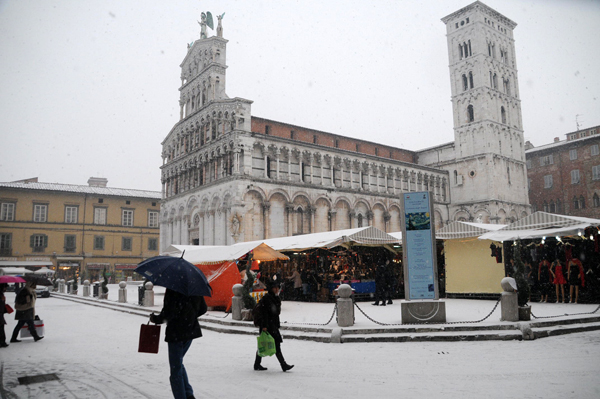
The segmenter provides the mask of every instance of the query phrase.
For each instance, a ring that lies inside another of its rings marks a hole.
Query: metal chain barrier
[[[231,313],[232,312],[226,312],[225,316],[217,316],[210,314],[205,314],[204,316],[217,318],[221,318],[223,319],[228,317]]]
[[[531,316],[537,319],[544,319],[560,317],[566,316],[585,315],[590,314],[594,314],[600,310],[600,304],[594,311],[590,312],[575,313],[569,314],[558,315],[550,316],[537,316],[532,313],[534,312],[531,312]]]
[[[359,311],[369,320],[379,325],[386,326],[414,325],[418,325],[429,324],[427,323],[382,323],[375,320],[369,316],[360,308],[356,302],[354,304]],[[472,321],[445,322],[443,323],[433,323],[436,324],[472,324],[482,322],[489,318],[494,312],[497,308],[502,298],[499,298],[495,305],[489,314],[480,320]]]
[[[321,326],[325,326],[331,323],[336,313],[337,309],[337,302],[336,302],[334,307],[333,312],[330,318],[327,322],[323,324],[311,323],[300,323],[286,322],[286,324],[304,325]]]

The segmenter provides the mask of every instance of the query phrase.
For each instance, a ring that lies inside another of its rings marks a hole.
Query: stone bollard
[[[83,283],[83,296],[85,297],[89,297],[90,295],[90,282],[89,280],[85,280]]]
[[[153,283],[149,281],[145,284],[146,291],[145,289],[144,298],[144,305],[142,305],[146,307],[150,307],[154,306],[154,298]]]
[[[350,285],[346,284],[341,284],[337,289],[339,297],[337,300],[337,320],[338,326],[343,327],[349,327],[354,325],[354,305],[353,301],[350,297],[352,293],[352,289]]]
[[[69,294],[73,294],[73,283],[74,282],[70,281],[67,283],[67,287],[68,287],[67,291]]]
[[[127,301],[127,284],[125,281],[121,281],[119,284],[118,302],[122,303],[126,303]]]
[[[506,277],[501,280],[501,285],[504,291],[501,295],[501,321],[519,321],[518,298],[516,287],[517,287],[515,279],[511,277]]]
[[[63,279],[59,279],[59,292],[61,293],[65,293],[65,280]]]
[[[234,295],[232,298],[232,320],[242,320],[242,311],[244,306],[243,301],[242,295],[243,291],[243,284],[235,284],[232,289]]]

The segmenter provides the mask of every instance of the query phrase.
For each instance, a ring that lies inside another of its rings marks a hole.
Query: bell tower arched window
[[[473,105],[469,104],[467,108],[467,118],[468,122],[473,122],[474,120],[474,110]]]

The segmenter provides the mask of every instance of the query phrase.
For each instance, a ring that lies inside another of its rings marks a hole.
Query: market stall
[[[207,278],[213,290],[212,296],[206,298],[207,306],[229,310],[231,306],[232,290],[233,285],[243,282],[240,273],[240,269],[245,269],[246,261],[250,252],[252,252],[252,258],[257,267],[261,262],[272,262],[278,260],[288,260],[287,256],[273,249],[266,244],[254,242],[255,243],[242,243],[230,246],[200,246],[172,245],[165,251],[164,255],[180,256],[201,269]],[[243,261],[239,268],[240,259]]]
[[[571,293],[581,291],[580,299],[589,302],[598,302],[600,293],[599,284],[600,245],[598,231],[600,227],[600,220],[588,218],[553,214],[542,212],[537,212],[499,230],[487,232],[479,237],[480,240],[491,240],[503,246],[505,275],[512,276],[515,272],[512,246],[515,240],[520,240],[522,249],[519,255],[525,264],[532,293],[532,300],[536,300],[546,294],[546,301],[577,301]],[[554,287],[548,289],[548,284]]]
[[[468,297],[484,298],[493,295],[498,295],[503,291],[499,283],[505,275],[502,253],[502,245],[498,245],[492,240],[481,240],[477,238],[486,233],[496,231],[507,225],[502,225],[454,221],[436,232],[436,238],[443,241],[443,250],[445,266],[444,274],[445,292],[447,297],[457,298]]]
[[[395,291],[399,290],[401,278],[400,261],[397,257],[400,248],[398,239],[372,226],[359,228],[277,238],[260,241],[291,257],[289,262],[277,262],[261,265],[261,271],[266,278],[278,273],[288,282],[284,290],[284,298],[311,301],[325,301],[331,299],[334,291],[342,282],[351,285],[356,297],[372,297],[375,291],[375,269],[377,264],[388,259],[392,260],[389,272],[389,286]],[[308,286],[294,291],[291,279],[295,271],[301,275],[302,283]]]

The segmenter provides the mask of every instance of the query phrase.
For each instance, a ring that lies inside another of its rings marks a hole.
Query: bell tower
[[[421,154],[423,163],[449,170],[452,207],[449,220],[467,220],[494,223],[507,223],[525,216],[530,210],[528,197],[521,110],[513,33],[516,23],[481,2],[477,1],[441,19],[446,25],[451,87],[451,98],[453,109],[454,143],[425,151]]]

